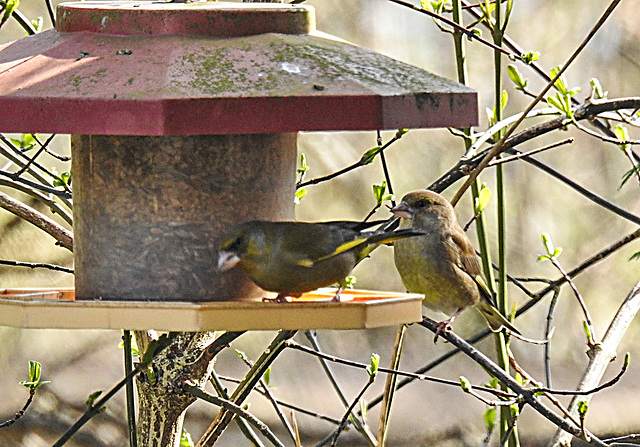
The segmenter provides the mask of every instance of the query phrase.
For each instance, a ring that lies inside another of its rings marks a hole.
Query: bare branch
[[[73,252],[73,233],[58,224],[43,214],[4,193],[0,192],[0,207],[5,209],[32,224],[41,229],[56,239],[57,244]]]
[[[638,282],[623,302],[610,325],[598,348],[590,351],[590,362],[586,369],[581,382],[577,389],[580,391],[595,387],[600,381],[606,368],[616,356],[616,350],[620,343],[628,327],[640,309],[640,282]],[[571,435],[562,430],[558,430],[554,438],[553,445],[555,446],[566,445],[570,439]],[[577,414],[578,401],[590,401],[591,394],[585,397],[574,396],[568,408],[573,415]]]

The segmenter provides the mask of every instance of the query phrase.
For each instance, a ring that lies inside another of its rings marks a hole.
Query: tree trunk
[[[182,390],[182,384],[188,381],[201,386],[208,380],[213,366],[212,356],[205,352],[206,348],[214,339],[215,332],[188,333],[184,332],[172,337],[170,344],[155,357],[151,365],[153,373],[139,374],[136,382],[138,390],[139,401],[138,422],[138,447],[179,447],[185,410],[197,399]],[[140,333],[135,335],[140,340]]]

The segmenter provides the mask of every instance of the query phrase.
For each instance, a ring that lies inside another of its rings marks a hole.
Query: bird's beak
[[[229,270],[237,265],[241,258],[235,252],[227,251],[220,251],[218,257],[218,269],[221,271],[225,271]]]
[[[413,213],[411,207],[406,202],[402,201],[393,207],[389,209],[393,214],[399,217],[406,219],[410,219],[413,217]]]

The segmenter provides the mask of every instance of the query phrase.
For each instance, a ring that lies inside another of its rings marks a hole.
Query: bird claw
[[[332,299],[331,302],[341,302],[340,295],[343,289],[343,287],[339,287],[336,293]]]
[[[446,332],[451,331],[451,320],[444,320],[446,321],[439,322],[436,324],[436,328],[434,340],[434,344],[436,343],[438,339],[441,334]]]
[[[291,301],[289,300],[287,295],[278,294],[275,298],[271,298],[263,297],[262,300],[264,302],[285,303]]]

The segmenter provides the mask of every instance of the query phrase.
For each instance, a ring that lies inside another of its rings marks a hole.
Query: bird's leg
[[[344,287],[340,285],[335,295],[332,299],[332,302],[340,302],[340,294]]]
[[[436,330],[434,339],[434,343],[436,343],[438,338],[441,333],[451,330],[451,326],[453,322],[456,318],[465,308],[459,308],[449,319],[436,323]]]

